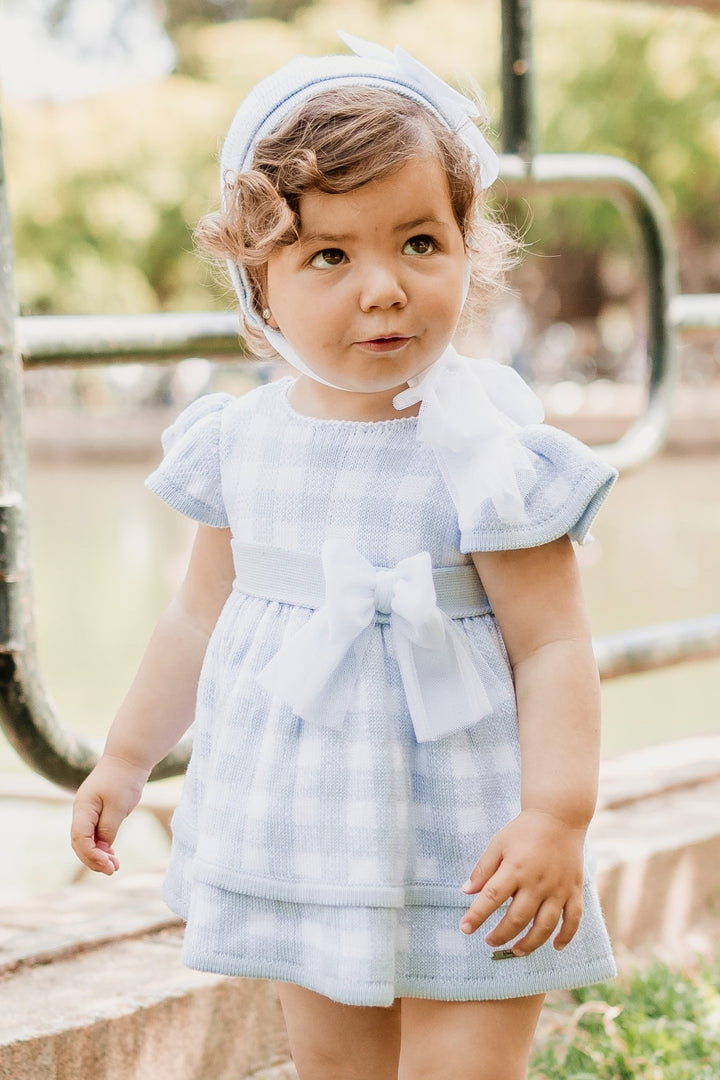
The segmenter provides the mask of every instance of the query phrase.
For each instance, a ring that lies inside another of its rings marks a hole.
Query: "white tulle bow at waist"
[[[339,729],[344,721],[356,678],[360,676],[377,612],[389,613],[393,647],[417,741],[431,741],[473,725],[492,710],[491,698],[502,693],[501,684],[464,634],[437,605],[429,552],[423,552],[400,561],[395,568],[374,568],[354,547],[341,540],[329,539],[321,549],[325,582],[325,601],[297,633],[287,639],[258,676],[261,685],[287,703],[305,721]]]

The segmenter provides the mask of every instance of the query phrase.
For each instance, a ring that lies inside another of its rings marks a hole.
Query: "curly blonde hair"
[[[415,153],[436,152],[446,174],[452,208],[465,245],[470,267],[470,290],[463,316],[489,304],[504,288],[505,270],[515,262],[520,245],[507,226],[494,218],[485,205],[477,161],[459,137],[434,113],[408,97],[382,88],[350,87],[323,91],[302,104],[271,134],[257,144],[251,169],[240,174],[228,171],[223,178],[222,209],[204,216],[195,229],[196,246],[211,256],[243,266],[250,281],[253,305],[259,314],[267,304],[267,260],[274,247],[293,244],[299,237],[299,197],[314,188],[327,193],[345,193],[400,170]],[[260,330],[241,314],[242,332],[252,352],[266,358],[276,354]]]

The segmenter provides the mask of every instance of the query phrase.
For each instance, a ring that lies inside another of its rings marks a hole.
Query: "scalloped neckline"
[[[314,425],[332,427],[349,427],[356,430],[368,430],[377,431],[385,428],[401,426],[401,427],[414,428],[417,423],[417,416],[391,418],[380,420],[354,420],[317,417],[299,412],[289,401],[289,391],[295,380],[293,376],[285,376],[276,382],[280,390],[280,396],[285,410],[292,418],[300,422]]]

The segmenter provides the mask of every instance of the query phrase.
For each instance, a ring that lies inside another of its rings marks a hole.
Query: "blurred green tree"
[[[24,312],[106,312],[192,309],[228,305],[231,293],[192,253],[191,227],[217,201],[216,151],[238,101],[260,77],[296,53],[334,51],[337,3],[323,0],[285,20],[252,18],[215,24],[179,23],[174,31],[180,69],[166,79],[62,105],[5,100],[6,150],[18,262],[18,291]],[[605,152],[628,157],[647,172],[670,208],[677,232],[694,237],[683,266],[695,289],[720,289],[718,258],[698,259],[698,250],[713,251],[720,240],[720,200],[716,197],[720,167],[720,23],[702,12],[632,4],[614,5],[592,0],[536,0],[536,83],[541,149],[556,152]],[[499,116],[499,5],[467,0],[419,0],[383,12],[374,0],[344,0],[341,22],[355,33],[389,44],[398,41],[444,76],[467,71],[486,89],[491,115]],[[531,245],[550,232],[538,250],[553,251],[571,246],[580,253],[627,247],[627,229],[615,210],[595,200],[555,202],[546,216],[539,199],[517,210],[521,222],[533,214],[539,224],[528,233]]]

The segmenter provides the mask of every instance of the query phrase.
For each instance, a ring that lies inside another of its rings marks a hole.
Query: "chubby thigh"
[[[300,1080],[448,1080],[525,1080],[531,1044],[545,996],[537,995],[498,1001],[449,1002],[414,998],[399,998],[388,1008],[344,1005],[302,987],[287,983],[277,983],[294,1061]]]

